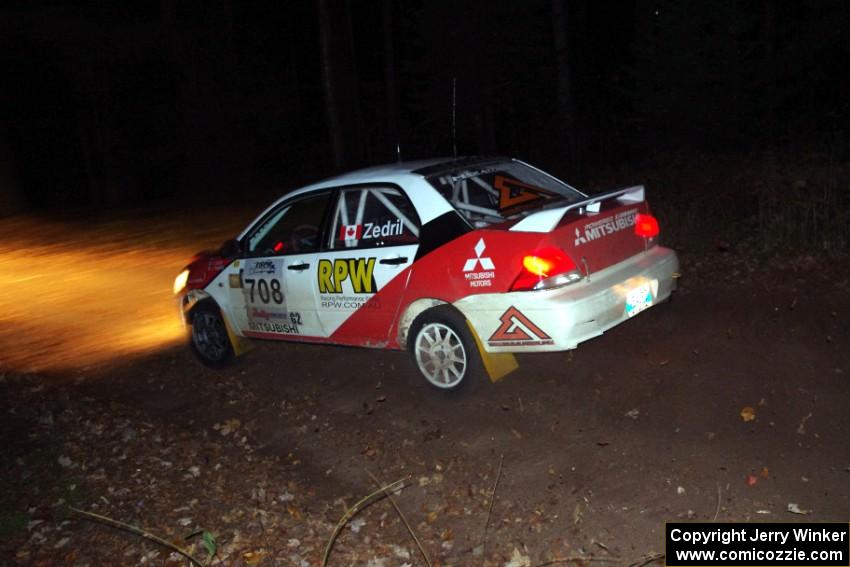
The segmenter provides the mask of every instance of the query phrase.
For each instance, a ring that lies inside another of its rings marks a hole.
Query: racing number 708
[[[262,278],[257,279],[253,278],[245,278],[244,282],[250,285],[249,292],[249,299],[250,303],[255,303],[255,289],[260,301],[265,304],[272,302],[279,304],[283,303],[284,297],[282,292],[280,280],[276,279],[267,280]]]

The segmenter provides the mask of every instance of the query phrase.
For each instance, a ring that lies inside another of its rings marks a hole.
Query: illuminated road
[[[172,280],[192,254],[203,248],[214,247],[238,229],[244,219],[236,215],[205,215],[200,228],[198,218],[192,219],[192,226],[172,213],[171,217],[139,215],[101,221],[96,220],[56,222],[30,218],[7,219],[0,222],[0,369],[27,372],[81,369],[170,345],[183,339],[183,332],[172,296]]]

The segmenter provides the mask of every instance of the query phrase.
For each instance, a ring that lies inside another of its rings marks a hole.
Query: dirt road
[[[57,497],[75,483],[74,505],[174,536],[202,527],[217,534],[224,564],[318,564],[333,527],[346,508],[376,488],[369,472],[385,482],[409,477],[409,486],[394,498],[436,565],[502,565],[527,556],[533,564],[566,557],[603,558],[623,565],[643,561],[663,552],[664,521],[847,521],[850,516],[850,385],[850,302],[846,280],[802,275],[803,271],[770,269],[721,273],[687,259],[691,271],[672,302],[658,306],[571,353],[522,356],[520,369],[497,384],[486,383],[471,395],[452,398],[428,390],[416,377],[403,353],[316,346],[263,344],[227,372],[203,370],[182,347],[153,353],[120,366],[65,373],[75,381],[58,386],[34,386],[31,378],[4,378],[3,432],[18,467],[6,481],[17,494],[3,502],[5,515],[45,521],[35,527],[7,530],[3,548],[24,565],[43,558],[98,563],[120,550],[132,564],[152,554],[151,561],[169,562],[168,554],[137,538],[69,516],[41,540],[34,535],[57,519]],[[384,500],[363,511],[334,544],[331,564],[403,565],[425,563],[393,508]]]
[[[407,481],[395,500],[435,565],[532,565],[571,557],[626,565],[661,558],[665,520],[846,521],[850,518],[850,348],[850,269],[840,264],[822,266],[810,258],[771,263],[727,255],[682,258],[684,277],[673,301],[654,308],[571,353],[521,356],[520,369],[497,384],[485,383],[465,396],[447,397],[422,385],[403,353],[318,346],[264,343],[225,372],[203,369],[183,346],[167,288],[192,249],[213,245],[242,224],[240,216],[229,211],[189,226],[181,216],[119,219],[106,225],[11,220],[0,225],[3,297],[0,336],[0,438],[8,465],[0,477],[0,555],[18,564],[179,564],[181,558],[146,540],[84,519],[70,506],[148,528],[202,558],[207,553],[196,532],[206,530],[217,536],[216,557],[225,565],[318,565],[339,517],[380,482]],[[421,554],[394,508],[384,499],[352,519],[334,543],[330,565],[425,565]]]

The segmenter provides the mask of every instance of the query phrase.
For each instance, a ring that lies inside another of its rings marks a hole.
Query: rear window
[[[499,162],[487,164],[473,164],[447,172],[442,172],[427,177],[428,181],[474,226],[478,228],[524,216],[531,212],[552,206],[569,204],[586,198],[582,193],[555,178],[521,162]]]

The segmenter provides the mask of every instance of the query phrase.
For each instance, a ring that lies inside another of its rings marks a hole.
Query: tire
[[[206,366],[216,369],[222,368],[230,364],[234,357],[234,351],[227,330],[225,322],[218,307],[210,303],[199,304],[191,313],[191,330],[189,338],[191,347],[198,359]]]
[[[481,360],[474,340],[463,316],[452,307],[440,306],[425,311],[414,320],[408,338],[408,349],[413,365],[431,386],[446,392],[470,391],[478,381],[481,370]]]

